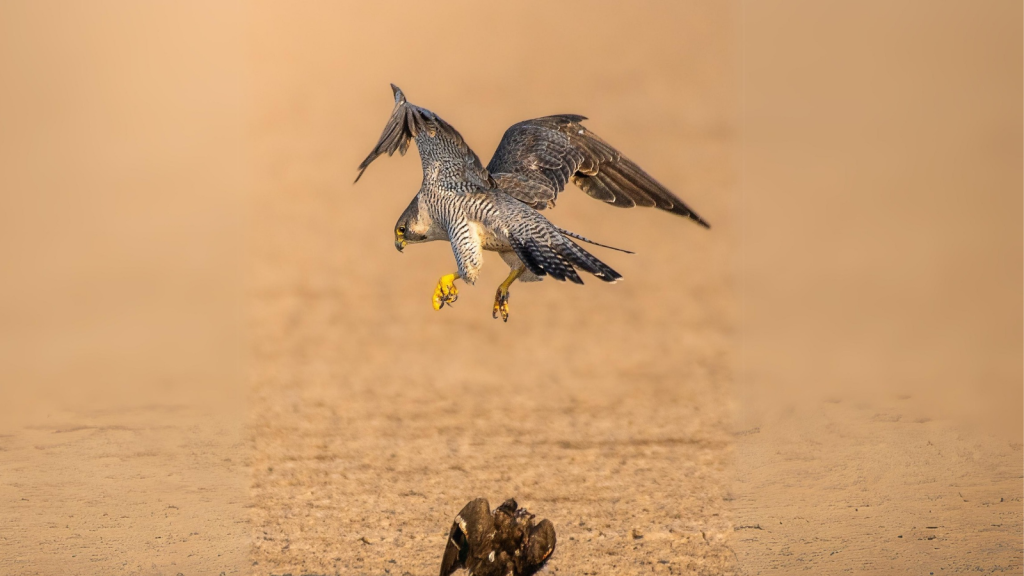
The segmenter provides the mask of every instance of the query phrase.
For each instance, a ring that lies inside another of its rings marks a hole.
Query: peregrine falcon
[[[474,576],[530,576],[540,570],[553,553],[556,545],[556,537],[553,524],[546,519],[534,524],[534,515],[519,507],[515,499],[509,499],[492,512],[486,499],[479,498],[467,504],[456,517],[451,527],[442,560],[440,576],[448,576],[462,567]]]
[[[407,244],[445,239],[451,243],[458,270],[440,277],[431,300],[436,311],[458,300],[457,278],[474,285],[483,262],[483,250],[496,251],[512,270],[496,292],[492,317],[508,320],[509,286],[515,281],[539,281],[545,276],[582,284],[578,269],[611,283],[623,277],[572,240],[627,252],[598,243],[553,225],[538,211],[554,207],[558,195],[570,181],[590,196],[618,207],[651,206],[690,219],[709,229],[708,223],[642,169],[581,124],[584,116],[564,114],[523,121],[508,128],[486,169],[458,132],[433,112],[409,103],[401,90],[393,84],[395,108],[375,148],[360,165],[356,183],[372,161],[383,154],[406,153],[410,140],[415,140],[421,159],[423,179],[420,189],[394,226],[395,246],[401,252]]]

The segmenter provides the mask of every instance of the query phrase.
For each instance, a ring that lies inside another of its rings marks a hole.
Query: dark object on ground
[[[440,576],[448,576],[462,567],[475,576],[530,576],[541,568],[554,551],[556,540],[553,524],[545,518],[535,525],[534,515],[519,507],[515,499],[509,499],[492,512],[486,499],[480,498],[470,502],[457,515],[450,531],[442,561]]]

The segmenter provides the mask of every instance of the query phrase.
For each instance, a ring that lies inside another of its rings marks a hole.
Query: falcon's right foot
[[[456,302],[458,298],[458,291],[453,282],[460,277],[457,273],[444,275],[440,278],[433,294],[432,303],[435,310],[440,310],[446,303],[450,306]]]

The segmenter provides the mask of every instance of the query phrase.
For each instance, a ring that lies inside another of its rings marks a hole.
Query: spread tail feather
[[[567,280],[579,284],[584,283],[577,273],[576,268],[589,273],[606,282],[614,282],[622,278],[620,274],[576,244],[562,236],[557,236],[555,241],[549,244],[530,237],[523,239],[512,238],[512,247],[520,259],[532,273],[538,276],[548,276],[563,281]]]

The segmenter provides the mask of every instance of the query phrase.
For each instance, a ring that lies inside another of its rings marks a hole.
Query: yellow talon
[[[509,313],[508,305],[509,293],[509,287],[522,273],[524,269],[513,269],[507,278],[499,287],[496,293],[492,316],[496,319],[500,316],[504,322],[507,322]]]
[[[504,322],[507,322],[509,313],[508,304],[509,293],[507,289],[499,288],[495,296],[495,299],[492,316],[497,320],[499,313]]]
[[[434,310],[439,310],[447,303],[450,307],[458,298],[458,291],[454,284],[455,280],[460,278],[458,273],[443,275],[439,280],[434,292],[432,300]]]

